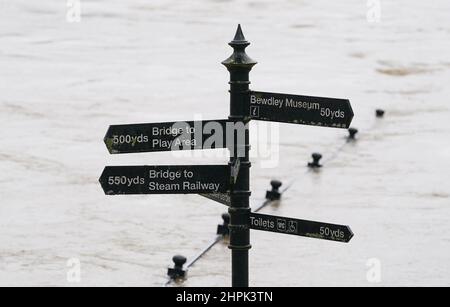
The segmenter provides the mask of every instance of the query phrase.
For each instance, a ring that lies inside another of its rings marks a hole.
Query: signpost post
[[[233,152],[230,152],[230,166],[236,158],[240,158],[240,173],[233,190],[231,192],[231,202],[228,210],[230,215],[230,222],[229,226],[230,234],[230,242],[229,246],[232,254],[232,287],[248,287],[249,281],[249,271],[248,254],[251,247],[250,242],[250,230],[248,221],[250,216],[249,198],[251,193],[250,190],[250,170],[249,151],[250,147],[249,140],[249,132],[247,128],[245,131],[244,143],[241,138],[235,141]],[[249,73],[253,66],[258,63],[247,56],[245,49],[250,43],[245,39],[240,24],[234,38],[229,44],[233,49],[233,54],[221,63],[226,67],[230,74],[230,113],[229,120],[245,123],[249,120],[247,115],[246,108],[248,104],[249,84]],[[243,152],[243,157],[237,156]]]
[[[256,63],[244,52],[249,43],[245,38],[239,25],[234,38],[229,44],[233,49],[232,55],[222,63],[230,73],[230,114],[227,120],[172,122],[123,125],[110,126],[104,139],[108,151],[113,154],[202,149],[228,148],[230,152],[229,165],[196,165],[114,166],[106,166],[99,180],[106,195],[133,194],[197,194],[228,206],[230,216],[229,231],[232,266],[232,287],[249,287],[249,267],[250,229],[260,230],[347,243],[353,236],[351,229],[347,226],[253,213],[249,207],[250,189],[249,131],[248,124],[251,119],[258,120],[338,128],[348,128],[353,118],[353,112],[349,101],[345,99],[328,98],[250,91],[249,73]]]

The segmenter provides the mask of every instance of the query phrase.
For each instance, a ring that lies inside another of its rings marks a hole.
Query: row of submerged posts
[[[345,99],[328,98],[253,91],[249,89],[249,73],[256,62],[246,54],[245,49],[250,44],[245,38],[239,24],[234,38],[229,44],[233,49],[233,54],[222,63],[230,72],[230,112],[229,119],[121,125],[110,125],[104,140],[110,154],[180,150],[196,150],[218,148],[227,148],[231,154],[228,164],[218,165],[155,165],[133,166],[106,166],[99,180],[106,195],[141,194],[197,194],[228,206],[229,215],[224,215],[224,225],[219,226],[218,241],[222,235],[228,235],[232,261],[232,287],[249,287],[248,252],[251,247],[250,240],[250,229],[287,234],[348,243],[354,235],[348,226],[261,214],[251,210],[249,203],[250,193],[249,124],[250,120],[258,120],[336,128],[349,128],[354,114],[349,101]],[[181,256],[174,257],[175,267],[169,270],[169,276],[182,277],[186,259]],[[273,188],[268,194],[268,200],[277,199],[281,182],[272,182]],[[186,266],[190,266],[215,244],[214,242]],[[311,167],[319,166],[320,157],[315,155]],[[357,131],[351,130],[350,134],[353,138]]]

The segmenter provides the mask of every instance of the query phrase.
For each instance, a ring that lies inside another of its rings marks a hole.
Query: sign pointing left
[[[224,193],[230,190],[230,167],[227,165],[199,165],[177,166],[106,166],[99,180],[106,195],[131,194],[183,194],[212,193]]]
[[[228,120],[210,120],[206,121],[191,121],[169,122],[139,124],[111,125],[106,134],[104,140],[106,147],[111,154],[116,154],[146,152],[171,151],[176,150],[210,149],[219,148],[226,148],[226,130]]]

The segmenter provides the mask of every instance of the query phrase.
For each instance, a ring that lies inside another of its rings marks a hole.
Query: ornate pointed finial
[[[230,42],[230,45],[240,45],[245,44],[248,46],[250,43],[246,40],[242,31],[241,25],[239,23],[237,28],[236,33],[232,42]]]
[[[247,68],[249,71],[257,62],[253,60],[246,54],[245,49],[250,43],[246,40],[244,35],[242,31],[241,25],[239,24],[235,35],[233,40],[229,44],[234,50],[233,54],[226,60],[221,63],[229,69],[236,67]]]

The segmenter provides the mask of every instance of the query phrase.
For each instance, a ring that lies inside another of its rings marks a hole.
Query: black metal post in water
[[[229,208],[230,218],[230,242],[229,247],[232,253],[232,287],[248,287],[249,283],[249,269],[248,254],[251,247],[250,242],[250,224],[249,226],[250,214],[249,200],[250,194],[250,170],[249,151],[250,147],[249,142],[249,130],[245,128],[245,138],[234,135],[233,148],[230,149],[230,165],[232,165],[235,159],[240,158],[240,169],[238,178],[231,192],[231,204]],[[232,122],[247,124],[248,120],[246,115],[249,107],[249,73],[253,66],[257,63],[247,56],[244,49],[250,44],[245,38],[239,24],[234,39],[229,44],[234,50],[233,54],[226,60],[221,63],[226,66],[230,74],[230,114],[229,118]]]

